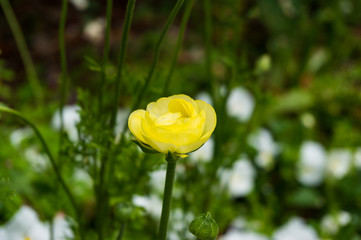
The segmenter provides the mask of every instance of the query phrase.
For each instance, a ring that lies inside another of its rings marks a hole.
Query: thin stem
[[[116,78],[115,96],[115,100],[111,119],[110,126],[111,129],[114,129],[117,113],[120,94],[120,89],[122,81],[122,72],[125,59],[125,57],[127,46],[129,32],[132,21],[135,4],[136,0],[129,0],[127,4],[126,13],[123,27],[122,36],[119,55],[118,66],[117,68],[118,70]]]
[[[81,216],[79,211],[75,200],[70,190],[62,176],[50,150],[45,140],[35,125],[17,111],[10,108],[4,106],[0,106],[0,112],[3,112],[11,114],[17,117],[33,129],[36,135],[40,141],[44,148],[45,152],[49,158],[50,162],[55,173],[57,178],[65,192],[71,204],[76,215],[80,226],[81,220]],[[83,234],[81,229],[81,239],[84,239]]]
[[[170,84],[174,69],[178,59],[179,54],[183,40],[186,27],[191,13],[194,2],[194,0],[188,0],[186,3],[185,10],[183,14],[177,41],[176,46],[176,48],[171,62],[171,66],[167,76],[165,84],[163,90],[163,96],[166,96]]]
[[[138,108],[141,102],[141,101],[144,97],[152,79],[156,66],[158,62],[160,53],[160,49],[166,34],[174,20],[181,7],[183,4],[184,0],[178,0],[176,4],[172,10],[161,33],[160,37],[155,47],[155,53],[153,61],[146,80],[145,83],[139,92],[136,101],[132,107],[132,111]]]
[[[176,4],[173,8],[163,28],[160,36],[155,47],[155,52],[153,61],[147,77],[145,83],[139,92],[137,96],[136,100],[131,109],[131,112],[138,108],[141,103],[141,102],[144,97],[152,79],[155,69],[156,66],[158,62],[160,53],[160,49],[166,34],[174,20],[182,5],[184,1],[185,0],[178,0]],[[122,134],[121,139],[125,138],[124,137],[124,134],[127,128],[127,123],[125,123],[122,130]]]
[[[44,98],[44,94],[37,74],[35,67],[29,52],[24,36],[16,17],[10,4],[8,0],[0,0],[0,3],[3,9],[6,18],[13,34],[18,48],[20,53],[20,56],[24,65],[28,80],[34,96],[37,99],[38,103],[42,103]]]
[[[171,153],[168,153],[166,156],[167,165],[166,176],[164,191],[162,210],[159,229],[159,240],[166,240],[168,224],[169,217],[170,213],[172,197],[173,188],[175,176],[176,162],[177,161]]]
[[[65,27],[67,12],[68,0],[62,0],[61,16],[60,20],[59,29],[59,47],[60,51],[61,73],[61,94],[59,110],[60,110],[60,126],[59,147],[59,151],[58,155],[60,156],[62,144],[63,136],[64,122],[63,111],[67,95],[68,83],[68,79],[67,64],[66,59],[65,38]]]
[[[118,235],[117,236],[116,240],[121,240],[123,236],[126,223],[122,223],[120,228],[119,231]]]
[[[110,42],[111,19],[112,15],[112,10],[113,0],[107,0],[106,11],[106,28],[104,42],[104,46],[103,57],[101,73],[101,79],[100,86],[98,94],[98,111],[100,114],[102,109],[103,95],[103,89],[106,79],[106,67],[108,63],[109,54]]]
[[[206,50],[205,55],[205,60],[206,74],[211,84],[211,93],[213,97],[214,100],[216,96],[216,91],[215,80],[212,75],[211,65],[212,63],[212,48],[211,44],[212,28],[211,1],[209,0],[204,0],[204,4],[205,20],[204,22],[205,26],[205,46]]]

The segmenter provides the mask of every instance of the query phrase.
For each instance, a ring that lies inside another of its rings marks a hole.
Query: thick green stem
[[[100,114],[102,110],[103,94],[103,89],[106,79],[106,67],[108,63],[109,54],[110,42],[111,19],[112,15],[112,10],[113,0],[107,0],[106,11],[106,27],[104,41],[104,47],[102,64],[101,75],[101,80],[98,95],[98,111]]]
[[[129,0],[127,4],[126,13],[123,28],[121,42],[119,56],[118,65],[117,70],[118,70],[116,78],[115,97],[114,105],[110,124],[110,129],[114,129],[117,113],[119,100],[121,83],[122,83],[122,72],[125,59],[125,57],[127,46],[129,32],[132,21],[135,4],[136,0]]]
[[[60,112],[60,126],[59,147],[59,151],[58,155],[60,156],[62,144],[63,136],[64,122],[63,111],[66,100],[68,87],[68,79],[67,64],[66,59],[65,38],[65,27],[67,12],[68,0],[62,0],[61,19],[60,18],[59,31],[59,47],[60,51],[61,73],[61,94],[59,110]]]
[[[171,62],[171,66],[168,73],[165,84],[163,90],[163,96],[166,96],[171,80],[178,58],[181,47],[183,40],[186,27],[192,10],[194,2],[194,0],[188,0],[186,3],[185,10],[183,14],[177,41],[176,46],[176,48]]]
[[[80,226],[81,224],[81,216],[74,197],[73,196],[70,190],[62,176],[57,165],[53,156],[51,153],[49,148],[45,140],[35,125],[26,118],[19,113],[19,112],[12,109],[4,106],[0,106],[0,112],[3,112],[11,114],[17,117],[24,122],[33,129],[36,135],[40,141],[44,148],[45,152],[49,158],[52,167],[55,173],[57,178],[65,192],[73,208]],[[84,239],[83,234],[81,229],[81,239]]]
[[[215,80],[212,74],[212,68],[211,70],[212,60],[212,16],[211,11],[212,9],[210,0],[204,0],[204,7],[205,17],[204,21],[205,35],[205,46],[206,50],[205,55],[205,61],[206,73],[207,77],[211,84],[212,91],[211,92],[213,99],[215,99],[217,91],[216,92]]]
[[[177,159],[176,160],[175,156],[170,153],[169,152],[166,156],[167,165],[166,176],[164,191],[162,210],[159,229],[159,240],[166,240],[168,224],[170,213],[172,197],[173,188],[175,176],[176,163]]]
[[[122,223],[120,228],[119,231],[118,235],[117,236],[116,240],[121,240],[123,236],[125,228],[126,223]]]
[[[38,103],[42,103],[44,98],[44,94],[37,74],[35,67],[30,55],[24,36],[16,17],[10,4],[8,0],[0,0],[0,3],[4,12],[6,18],[13,34],[18,48],[20,53],[20,56],[24,65],[27,76],[29,83],[34,95],[38,102]]]

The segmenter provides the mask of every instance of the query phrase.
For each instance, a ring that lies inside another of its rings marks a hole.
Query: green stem
[[[120,228],[119,231],[118,235],[117,236],[116,240],[121,240],[123,236],[126,223],[122,223]]]
[[[0,0],[0,3],[3,9],[6,18],[13,34],[18,48],[20,53],[20,56],[24,65],[27,76],[29,83],[34,95],[38,102],[38,103],[42,103],[44,98],[44,94],[37,74],[35,67],[30,55],[24,36],[16,17],[10,4],[8,0]]]
[[[106,79],[106,67],[108,63],[109,54],[110,42],[111,19],[112,15],[112,10],[113,0],[107,0],[106,11],[106,28],[104,42],[104,46],[103,57],[101,73],[101,79],[100,86],[98,94],[98,111],[100,114],[102,110],[103,94],[103,89]]]
[[[166,240],[168,224],[169,217],[170,213],[172,197],[173,187],[174,183],[175,175],[176,164],[177,158],[170,153],[169,152],[166,156],[167,165],[166,176],[164,191],[162,210],[159,229],[159,240]]]
[[[44,148],[45,152],[49,158],[50,162],[55,173],[57,178],[65,192],[73,208],[79,222],[79,225],[81,225],[81,216],[79,211],[75,200],[70,190],[62,176],[56,163],[45,140],[35,125],[17,111],[12,109],[5,106],[0,106],[0,112],[3,112],[11,114],[15,116],[24,122],[33,129],[36,135],[40,141]],[[83,234],[81,229],[81,239],[84,239]]]
[[[60,22],[59,27],[59,47],[60,51],[61,73],[61,94],[59,112],[60,110],[60,126],[59,147],[59,152],[58,154],[60,158],[61,149],[63,138],[64,120],[63,115],[63,111],[67,95],[68,83],[68,79],[67,64],[66,59],[65,38],[65,27],[67,12],[68,0],[62,0],[62,5]]]
[[[186,27],[192,10],[194,2],[194,0],[188,0],[186,3],[185,10],[183,14],[177,41],[176,46],[176,47],[172,60],[170,69],[167,76],[163,91],[163,96],[166,96],[170,84],[174,69],[178,59],[179,54],[183,40]]]
[[[212,39],[212,16],[211,12],[212,10],[211,1],[209,0],[204,0],[204,4],[205,22],[204,20],[205,28],[205,49],[206,47],[205,56],[205,63],[207,79],[210,81],[211,85],[211,93],[215,101],[217,94],[215,83],[215,80],[212,74],[211,66],[212,64],[212,43],[211,45]]]
[[[127,4],[126,13],[123,27],[122,36],[119,55],[118,66],[118,70],[116,78],[115,96],[115,100],[110,124],[111,129],[114,129],[117,113],[120,94],[120,89],[122,81],[122,72],[125,59],[125,57],[127,46],[129,32],[132,21],[135,4],[136,0],[129,0]]]
[[[133,111],[138,108],[141,102],[141,101],[144,97],[152,79],[156,66],[158,62],[160,53],[160,49],[166,34],[174,20],[182,5],[184,1],[185,0],[178,0],[176,4],[172,10],[161,33],[160,37],[155,47],[155,53],[153,61],[146,80],[145,83],[139,92],[135,103],[132,108],[132,112]]]
[[[141,102],[144,97],[152,79],[155,69],[156,66],[158,62],[160,53],[160,49],[166,34],[174,20],[182,5],[184,1],[185,0],[178,0],[176,4],[173,8],[167,20],[165,25],[162,30],[160,37],[157,42],[155,49],[155,52],[153,61],[147,77],[145,83],[139,92],[137,96],[136,100],[131,109],[131,112],[138,108],[141,103]],[[125,138],[124,137],[124,134],[127,128],[127,123],[125,123],[122,130],[122,134],[121,139]]]

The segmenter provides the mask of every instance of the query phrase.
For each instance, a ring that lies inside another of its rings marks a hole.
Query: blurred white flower
[[[350,150],[346,149],[334,149],[329,152],[329,153],[327,161],[327,171],[330,176],[335,178],[338,179],[342,179],[349,171],[351,166],[352,160],[352,155]]]
[[[307,141],[302,144],[300,151],[298,169],[298,181],[307,186],[316,186],[320,184],[323,180],[326,167],[327,155],[325,150],[323,146],[319,143],[311,141]]]
[[[129,114],[130,112],[128,108],[122,108],[117,111],[116,121],[116,125],[114,131],[115,137],[115,141],[116,143],[119,142],[123,129],[128,120]]]
[[[272,240],[319,240],[319,238],[316,231],[310,226],[305,223],[301,218],[297,217],[294,217],[291,219],[284,225],[274,232]]]
[[[213,159],[214,145],[214,139],[212,138],[210,138],[203,146],[194,152],[193,151],[190,155],[190,159],[195,163],[201,161],[208,162],[212,160]]]
[[[71,228],[67,220],[66,222],[66,217],[64,213],[57,213],[53,220],[53,239],[56,240],[64,240],[73,239],[74,237],[74,235]]]
[[[258,151],[255,161],[258,166],[263,168],[268,169],[273,166],[274,161],[274,157],[280,150],[280,148],[276,142],[274,141],[270,131],[267,130],[263,128],[261,128],[254,133],[249,136],[248,141],[249,144]]]
[[[9,222],[5,226],[1,228],[0,233],[0,239],[9,240],[47,240],[51,239],[50,236],[51,233],[49,224],[41,222],[38,217],[37,213],[31,208],[27,206],[22,206],[15,214]],[[72,231],[68,223],[66,222],[64,214],[55,216],[53,223],[53,240],[65,240],[72,239],[74,236]]]
[[[245,122],[249,120],[253,112],[255,103],[254,100],[253,96],[249,93],[249,91],[244,88],[240,87],[237,87],[232,90],[227,100],[226,107],[228,115],[234,117],[241,122]]]
[[[92,43],[97,44],[101,42],[103,40],[105,28],[105,20],[102,18],[98,18],[96,19],[91,21],[86,24],[84,28],[83,33],[86,39],[90,40]]]
[[[25,159],[27,160],[36,172],[41,172],[47,168],[48,166],[49,160],[47,155],[43,153],[39,152],[39,150],[34,146],[30,147],[28,147],[24,152]]]
[[[64,106],[63,111],[63,116],[64,130],[68,135],[69,139],[74,142],[77,142],[79,137],[76,125],[80,122],[80,115],[79,113],[80,107],[75,105],[67,105],[69,106]],[[52,120],[52,125],[54,129],[59,130],[60,130],[61,126],[61,117],[60,110],[57,110],[54,114]]]
[[[162,206],[162,200],[157,195],[153,195],[153,194],[149,196],[141,196],[137,195],[133,196],[132,201],[134,205],[139,207],[143,207],[148,214],[154,218],[154,219],[159,220],[160,216],[161,216]]]
[[[88,0],[69,0],[69,2],[73,4],[75,8],[81,11],[86,9],[87,8],[89,4]]]
[[[345,211],[341,211],[335,214],[327,214],[322,218],[321,223],[321,228],[323,232],[332,235],[338,233],[339,229],[347,225],[351,222],[351,214]]]
[[[232,228],[219,238],[219,240],[268,240],[269,238],[261,234],[255,232],[249,231],[243,231],[236,229],[234,229]]]
[[[193,214],[189,212],[186,213],[181,209],[178,208],[171,212],[170,218],[170,222],[172,223],[169,227],[168,239],[171,240],[177,240],[192,239],[193,235],[188,231],[188,228],[193,219],[195,218]]]
[[[197,94],[194,99],[199,100],[201,100],[213,106],[213,102],[212,98],[210,94],[206,92],[201,92]]]
[[[73,190],[79,195],[84,195],[87,193],[91,192],[93,188],[93,180],[87,171],[83,169],[79,168],[75,168],[73,172],[73,176],[72,176],[74,184],[73,185]]]
[[[15,147],[19,147],[22,142],[23,141],[33,135],[33,133],[32,129],[28,128],[21,128],[14,131],[10,134],[10,141],[11,145]]]
[[[361,148],[357,148],[354,155],[354,164],[357,169],[361,170]]]
[[[250,161],[246,158],[241,158],[234,163],[232,169],[221,169],[220,173],[221,183],[222,185],[227,187],[229,192],[232,197],[242,197],[246,196],[253,190],[254,186],[254,180],[256,176],[256,172],[253,166]]]
[[[153,171],[150,174],[150,185],[151,187],[155,192],[159,194],[163,194],[164,188],[165,183],[166,171],[165,169],[161,169]]]

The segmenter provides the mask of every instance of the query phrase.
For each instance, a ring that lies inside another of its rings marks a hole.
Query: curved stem
[[[31,88],[32,88],[33,94],[39,103],[43,103],[44,95],[37,73],[35,67],[29,52],[24,36],[18,21],[8,0],[0,0],[0,5],[1,5],[11,30],[13,34],[18,48],[20,53],[20,56],[24,65],[28,80]]]
[[[184,33],[190,16],[194,2],[194,0],[188,0],[186,3],[185,10],[183,14],[178,37],[176,45],[176,49],[173,56],[170,69],[167,76],[165,84],[163,90],[163,96],[167,95],[167,93],[171,80],[175,66],[177,62],[182,43],[184,37]]]
[[[68,83],[68,79],[67,64],[66,59],[65,38],[65,25],[67,13],[68,0],[62,0],[61,16],[60,20],[59,29],[59,47],[60,51],[61,73],[61,94],[59,110],[60,112],[60,126],[59,147],[59,151],[58,155],[60,156],[63,137],[64,121],[63,115],[63,111],[67,95]]]
[[[115,96],[115,100],[111,119],[110,126],[111,129],[114,129],[117,113],[119,100],[121,83],[122,83],[122,73],[125,57],[128,40],[128,37],[130,28],[132,21],[135,4],[136,0],[129,0],[127,4],[126,13],[123,28],[119,55],[118,66],[118,70],[116,78]]]
[[[204,22],[205,26],[205,44],[206,50],[205,63],[207,78],[210,80],[211,84],[212,91],[211,92],[212,95],[214,100],[216,99],[216,91],[215,80],[212,74],[211,68],[212,62],[212,50],[211,46],[212,34],[212,18],[211,11],[212,9],[211,4],[211,0],[204,0],[204,4],[205,20]]]
[[[126,223],[122,223],[118,234],[116,240],[121,240],[123,236],[125,228]]]
[[[172,197],[173,188],[175,176],[176,163],[177,159],[170,153],[169,152],[166,156],[167,165],[166,176],[163,199],[162,210],[159,229],[159,235],[158,233],[159,240],[166,240],[168,224],[169,217],[170,213]]]
[[[79,211],[75,200],[70,190],[62,176],[55,161],[45,140],[35,125],[17,111],[12,109],[5,106],[0,106],[0,112],[3,112],[11,114],[15,116],[21,120],[33,129],[36,135],[40,141],[45,151],[45,152],[49,158],[50,162],[55,173],[57,178],[65,192],[73,208],[79,222],[80,225],[81,221],[81,216]],[[84,239],[82,234],[81,232],[82,239]]]

